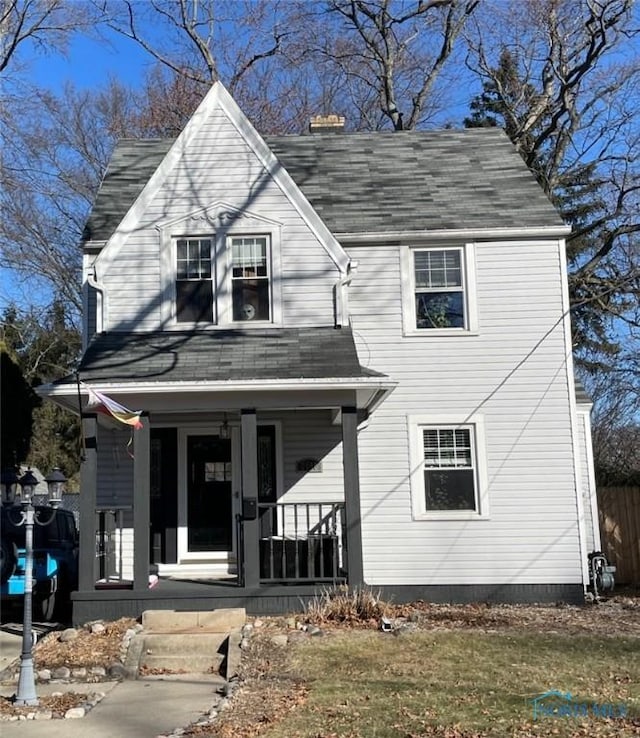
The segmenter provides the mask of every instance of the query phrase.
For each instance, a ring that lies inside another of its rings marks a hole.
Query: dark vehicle
[[[33,619],[46,621],[58,617],[65,619],[70,601],[70,592],[77,587],[78,559],[78,533],[73,515],[70,511],[43,506],[35,506],[36,517],[46,525],[35,524],[33,534],[34,563],[33,570]],[[21,601],[24,595],[25,581],[25,527],[21,524],[21,507],[1,507],[1,527],[0,592],[3,603]]]

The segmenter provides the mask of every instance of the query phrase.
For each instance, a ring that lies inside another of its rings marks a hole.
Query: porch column
[[[259,522],[257,506],[258,490],[257,465],[257,417],[255,408],[241,409],[242,488],[243,544],[244,587],[259,587]]]
[[[134,590],[147,590],[149,582],[150,550],[150,433],[148,413],[143,413],[141,417],[143,427],[134,431],[133,507],[134,549],[133,585]]]
[[[81,429],[84,442],[84,452],[82,457],[80,474],[79,517],[78,587],[79,591],[92,591],[95,587],[96,577],[95,573],[96,559],[96,512],[97,490],[97,420],[95,414],[82,415],[81,422]]]
[[[348,583],[352,586],[364,584],[363,571],[361,517],[358,455],[357,432],[357,407],[346,406],[342,408],[342,434],[345,507],[347,538],[347,557]]]

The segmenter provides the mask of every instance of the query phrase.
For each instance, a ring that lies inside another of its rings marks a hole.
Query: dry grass
[[[585,736],[615,738],[640,735],[640,645],[637,640],[537,634],[498,634],[467,632],[416,632],[398,636],[368,631],[342,632],[331,638],[310,639],[292,651],[290,666],[311,685],[307,702],[261,735],[270,738],[326,738],[333,736],[396,738],[419,738],[426,736],[506,738],[532,736]],[[577,702],[624,704],[629,714],[625,720],[606,720],[594,717],[583,720],[553,717],[533,721],[532,699],[551,688],[571,693]]]
[[[304,614],[309,622],[317,624],[336,623],[353,625],[357,624],[370,623],[377,626],[381,618],[388,615],[392,609],[389,604],[381,599],[381,593],[362,587],[355,587],[351,589],[345,587],[334,589],[325,589],[305,605]]]

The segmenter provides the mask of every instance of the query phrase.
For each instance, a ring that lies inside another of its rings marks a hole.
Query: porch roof
[[[310,328],[277,328],[242,330],[177,331],[165,332],[135,333],[118,332],[99,334],[90,342],[79,367],[80,378],[86,382],[107,382],[112,383],[224,381],[317,379],[379,377],[386,376],[360,365],[351,328],[314,327]]]
[[[168,406],[162,398],[183,398],[181,410],[200,410],[207,408],[229,409],[250,401],[257,407],[336,407],[353,404],[370,412],[398,385],[390,377],[360,365],[351,328],[316,327],[311,328],[273,328],[242,330],[179,331],[139,333],[114,332],[96,335],[87,348],[78,370],[81,382],[116,395],[124,402],[129,396],[148,410],[160,410]],[[73,412],[78,412],[79,394],[86,394],[86,388],[78,386],[76,375],[37,388],[38,395],[49,398]]]

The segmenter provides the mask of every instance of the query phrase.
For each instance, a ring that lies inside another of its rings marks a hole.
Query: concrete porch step
[[[142,624],[145,631],[164,633],[173,633],[177,632],[188,633],[197,632],[220,633],[227,633],[234,629],[241,628],[246,622],[246,612],[244,608],[227,608],[223,609],[204,611],[148,610],[143,612],[142,619]]]
[[[241,630],[246,621],[245,608],[235,608],[209,611],[181,611],[161,610],[145,611],[142,616],[143,631],[137,636],[130,649],[128,671],[144,678],[162,678],[169,675],[199,674],[214,679],[219,678],[223,669],[225,679],[238,671]]]
[[[203,674],[219,674],[227,653],[228,637],[227,633],[185,633],[155,634],[143,634],[138,669],[144,675],[165,672]]]
[[[224,655],[218,654],[197,656],[192,654],[181,656],[163,654],[159,655],[143,654],[140,665],[140,669],[143,675],[147,672],[156,673],[164,671],[178,673],[205,674],[219,674],[222,663],[224,659]]]
[[[213,654],[221,652],[221,648],[227,639],[228,633],[143,633],[144,645],[143,652],[156,655],[177,656],[192,654]]]

